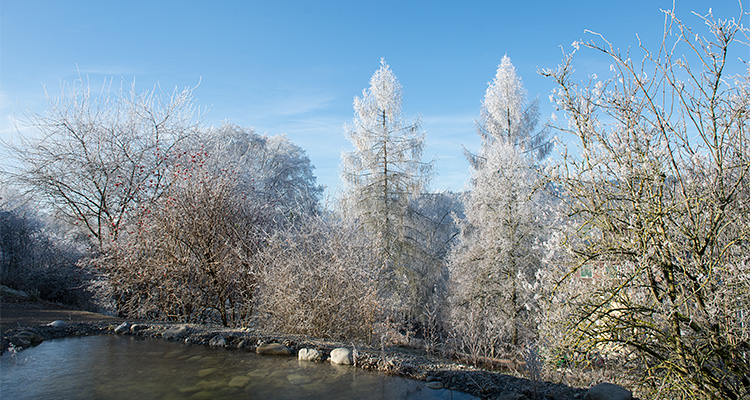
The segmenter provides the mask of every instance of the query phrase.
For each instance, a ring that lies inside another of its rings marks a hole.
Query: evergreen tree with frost
[[[482,140],[482,151],[487,151],[487,147],[501,138],[511,144],[524,154],[536,160],[544,159],[551,150],[552,146],[547,136],[549,131],[545,129],[536,130],[540,118],[538,98],[528,103],[526,97],[526,91],[520,78],[516,75],[516,70],[509,57],[506,55],[502,58],[493,81],[489,83],[482,104],[480,118],[476,123],[478,132]]]
[[[506,350],[517,351],[525,339],[533,337],[531,318],[534,305],[532,290],[541,259],[537,243],[541,235],[540,220],[540,196],[535,189],[537,178],[535,162],[548,154],[551,146],[544,131],[535,131],[538,120],[538,102],[527,103],[525,90],[509,58],[504,56],[499,66],[494,80],[490,82],[484,99],[477,127],[483,142],[478,155],[467,154],[472,167],[471,182],[472,188],[465,198],[465,218],[462,222],[460,240],[450,257],[452,286],[451,300],[455,332],[462,340],[464,349],[476,356],[495,356]]]
[[[388,288],[401,297],[402,306],[408,309],[419,301],[424,276],[418,265],[421,246],[412,231],[420,229],[409,200],[422,192],[431,174],[432,163],[421,161],[425,140],[418,119],[412,123],[406,123],[402,115],[402,88],[396,76],[385,61],[381,59],[381,67],[371,76],[369,88],[365,89],[361,97],[354,97],[354,107],[355,115],[352,124],[345,127],[347,136],[355,150],[342,153],[342,176],[345,186],[345,192],[343,200],[344,214],[360,223],[378,244],[378,252],[391,276],[386,280]]]

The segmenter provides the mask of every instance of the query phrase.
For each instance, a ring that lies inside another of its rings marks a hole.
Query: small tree
[[[573,80],[572,55],[566,57],[560,68],[543,72],[559,85],[555,95],[558,107],[568,115],[567,123],[557,128],[576,137],[580,151],[565,154],[557,176],[575,233],[569,240],[577,263],[567,271],[556,294],[570,307],[564,321],[568,328],[564,345],[584,356],[597,351],[629,361],[645,389],[662,398],[747,398],[750,394],[750,332],[746,318],[750,304],[750,273],[748,260],[750,173],[750,137],[747,130],[750,120],[750,74],[727,75],[735,67],[730,60],[735,44],[748,33],[738,20],[716,20],[710,13],[702,18],[709,35],[704,38],[678,19],[672,11],[666,11],[664,37],[655,53],[641,46],[642,58],[620,51],[604,39],[575,44],[599,52],[611,62],[611,76],[601,80],[594,74],[582,88]],[[600,269],[589,286],[576,285],[577,277],[583,269]]]
[[[342,154],[342,177],[346,186],[343,202],[345,215],[360,223],[378,244],[378,256],[384,260],[393,277],[387,279],[395,296],[400,296],[407,310],[421,301],[410,294],[419,292],[424,284],[416,266],[421,245],[407,231],[407,227],[421,229],[409,205],[412,197],[420,193],[426,184],[433,164],[421,161],[424,144],[424,137],[419,128],[419,121],[409,125],[404,124],[401,113],[402,99],[402,88],[395,75],[385,61],[381,59],[381,66],[370,79],[370,87],[364,90],[361,98],[355,97],[354,103],[355,117],[352,125],[347,126],[347,136],[354,146],[354,151]]]

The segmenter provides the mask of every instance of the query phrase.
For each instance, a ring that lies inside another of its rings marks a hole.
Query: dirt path
[[[10,302],[4,301],[0,303],[0,331],[4,331],[16,328],[40,325],[46,324],[56,320],[62,320],[70,323],[77,322],[95,323],[96,322],[112,322],[121,321],[120,319],[96,313],[69,309],[57,304],[45,302]]]

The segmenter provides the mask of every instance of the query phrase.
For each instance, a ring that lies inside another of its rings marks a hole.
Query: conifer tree
[[[527,103],[525,90],[509,58],[504,56],[498,68],[495,78],[489,85],[483,103],[477,129],[482,139],[482,145],[477,155],[468,154],[472,168],[471,189],[464,199],[466,217],[463,221],[459,243],[451,255],[452,302],[454,331],[462,339],[464,349],[476,356],[496,356],[498,352],[518,350],[523,340],[534,336],[529,321],[534,306],[531,291],[540,261],[537,242],[541,234],[539,219],[539,194],[535,189],[537,178],[534,162],[546,156],[551,147],[544,131],[534,131],[538,120],[537,102]]]
[[[425,140],[418,118],[414,123],[406,123],[402,115],[402,88],[396,76],[385,61],[381,59],[381,67],[371,76],[369,88],[364,90],[362,96],[354,99],[355,116],[352,124],[346,126],[347,136],[355,149],[342,155],[342,176],[346,189],[343,200],[344,214],[359,222],[378,243],[378,252],[391,275],[386,281],[391,290],[400,294],[405,303],[415,303],[414,295],[423,284],[422,275],[418,274],[416,255],[421,247],[410,230],[419,229],[409,200],[423,191],[430,175],[433,163],[421,161]]]

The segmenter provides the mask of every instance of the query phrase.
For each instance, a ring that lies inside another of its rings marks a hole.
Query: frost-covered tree
[[[529,323],[534,306],[532,291],[541,259],[537,243],[541,234],[539,196],[534,187],[535,171],[530,167],[530,162],[514,145],[498,140],[484,154],[486,160],[481,169],[472,170],[473,189],[465,198],[465,209],[466,219],[462,221],[462,230],[459,243],[451,255],[451,268],[453,319],[459,337],[475,343],[464,343],[473,356],[495,356],[506,350],[517,350],[524,340],[534,336]],[[468,333],[473,330],[472,335],[479,335],[474,341]]]
[[[537,160],[545,158],[551,150],[551,143],[547,137],[547,129],[536,129],[540,118],[538,98],[528,103],[526,98],[527,94],[520,77],[516,74],[516,70],[509,57],[505,55],[501,60],[494,79],[489,84],[482,102],[480,118],[477,122],[477,129],[482,139],[482,145],[483,149],[489,146],[497,140],[502,139],[512,144],[522,152]]]
[[[255,197],[254,201],[269,205],[275,214],[274,218],[279,224],[296,220],[302,215],[317,212],[319,207],[319,198],[324,187],[316,184],[316,178],[313,172],[314,168],[304,150],[283,135],[274,136],[260,135],[250,129],[227,123],[218,128],[210,130],[201,142],[210,156],[209,163],[216,173],[231,171],[245,187],[251,190]]]
[[[355,118],[352,124],[346,127],[347,135],[354,147],[354,151],[342,153],[342,176],[346,189],[342,203],[346,215],[358,221],[378,243],[378,252],[393,275],[388,281],[392,289],[403,295],[422,284],[422,276],[418,273],[414,263],[418,261],[419,243],[408,231],[407,227],[421,229],[410,208],[410,199],[422,191],[428,180],[433,164],[421,160],[424,146],[424,135],[420,130],[419,120],[407,125],[402,116],[402,88],[391,68],[381,59],[381,66],[370,79],[370,87],[364,90],[362,96],[354,99]]]
[[[174,91],[170,96],[157,90],[137,92],[134,85],[127,85],[114,92],[107,88],[100,94],[94,96],[88,83],[80,79],[69,85],[64,85],[58,97],[48,97],[49,105],[45,113],[30,115],[27,122],[33,134],[20,137],[19,144],[11,149],[18,162],[18,169],[11,172],[12,177],[19,186],[32,192],[44,205],[54,210],[59,218],[77,226],[92,239],[92,244],[99,248],[117,239],[118,234],[138,206],[158,199],[168,186],[168,170],[174,150],[188,137],[195,133],[197,126],[191,89]]]
[[[570,237],[564,242],[575,257],[560,273],[552,307],[566,310],[557,321],[563,347],[579,360],[597,352],[630,368],[644,398],[685,399],[750,399],[750,241],[750,74],[745,63],[730,54],[747,54],[748,29],[737,19],[717,19],[709,12],[698,20],[702,28],[694,29],[682,22],[673,11],[666,11],[662,43],[654,50],[621,51],[602,36],[575,46],[579,49],[602,56],[611,69],[577,79],[570,54],[557,69],[544,71],[559,85],[553,98],[568,118],[558,128],[574,137],[579,150],[564,154],[557,177],[571,221]],[[580,287],[576,279],[586,271],[599,270],[590,284]]]
[[[509,58],[504,56],[495,78],[489,85],[482,105],[481,118],[477,123],[482,145],[479,154],[468,155],[472,166],[471,190],[465,197],[465,218],[462,223],[460,240],[451,257],[452,293],[451,299],[455,333],[461,340],[464,349],[474,356],[493,356],[508,350],[517,351],[524,340],[534,337],[530,319],[535,306],[531,294],[540,260],[538,241],[542,234],[539,221],[542,215],[539,194],[536,189],[538,173],[533,164],[549,152],[550,145],[545,131],[535,132],[539,114],[535,102],[526,105],[524,88]]]

